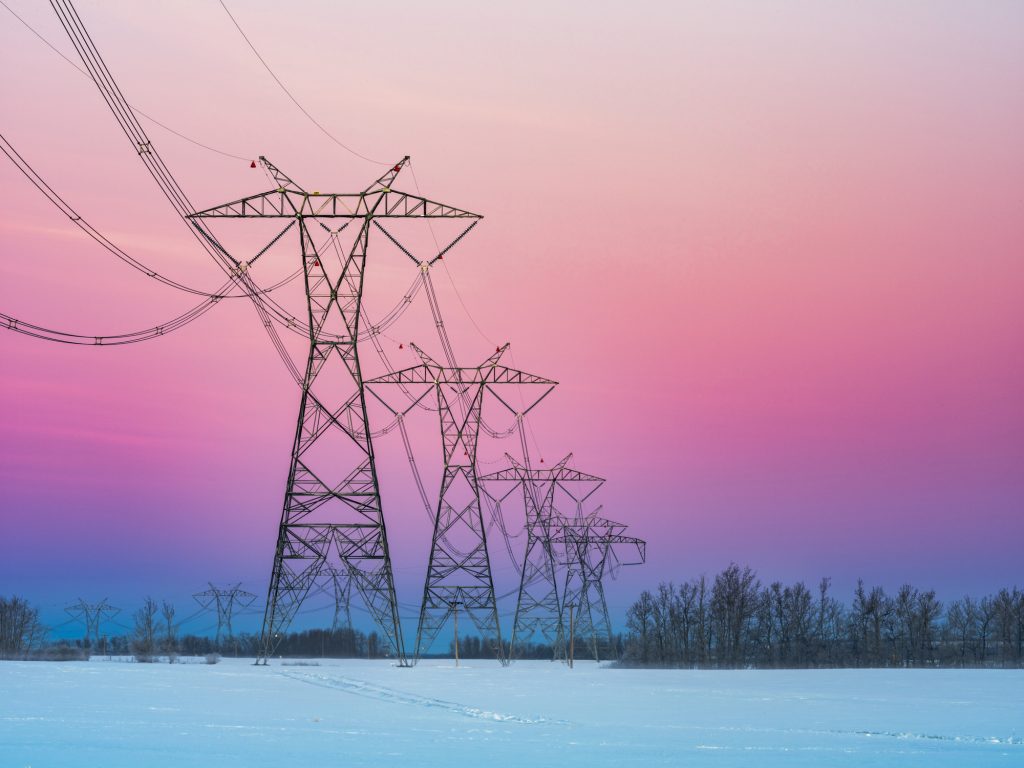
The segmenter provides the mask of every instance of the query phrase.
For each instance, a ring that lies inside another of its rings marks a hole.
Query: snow
[[[507,668],[475,659],[456,669],[451,661],[427,661],[410,670],[382,661],[316,661],[312,667],[277,662],[257,668],[250,661],[226,659],[217,664],[140,664],[106,659],[87,662],[0,662],[0,768],[159,766],[457,766],[484,759],[487,768],[506,766],[798,766],[1024,766],[1024,670],[879,670],[701,671],[612,669],[583,661],[573,669],[550,662],[518,662]]]

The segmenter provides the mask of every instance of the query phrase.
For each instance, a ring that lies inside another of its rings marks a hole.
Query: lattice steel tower
[[[562,606],[574,605],[575,609],[575,635],[588,641],[595,660],[600,660],[600,645],[605,644],[609,649],[613,641],[611,624],[604,592],[603,579],[612,560],[621,565],[642,564],[645,560],[646,542],[641,539],[626,535],[627,526],[594,514],[562,519],[559,532],[553,537],[553,542],[564,546],[566,572]],[[622,546],[636,548],[637,560],[624,560],[615,555],[615,548]]]
[[[66,607],[65,611],[74,619],[82,621],[85,626],[85,637],[94,648],[100,645],[100,639],[99,631],[102,622],[107,619],[112,619],[120,613],[120,609],[109,605],[106,598],[97,603],[88,603],[80,598],[76,604]]]
[[[236,608],[248,608],[255,600],[257,596],[241,588],[239,583],[225,588],[221,588],[209,583],[209,589],[202,592],[194,593],[193,597],[202,608],[215,610],[217,614],[217,627],[215,639],[216,645],[220,643],[222,630],[226,630],[228,639],[233,639],[232,617]]]
[[[479,215],[390,188],[408,160],[407,156],[362,192],[346,194],[307,192],[261,156],[260,161],[274,178],[276,189],[197,212],[191,218],[257,218],[290,219],[297,224],[308,311],[309,350],[285,496],[263,624],[259,662],[265,664],[327,561],[338,562],[351,579],[400,664],[405,664],[405,653],[368,419],[358,349],[363,282],[371,226],[380,218],[457,218],[477,220]],[[359,224],[355,236],[335,268],[330,268],[314,242],[311,230],[318,227],[336,235],[343,227],[331,229],[325,223],[337,220]]]
[[[334,603],[334,611],[331,629],[332,633],[341,628],[352,630],[351,610],[350,608],[351,602],[352,580],[347,572],[332,565],[327,565],[325,569],[328,581],[331,587]]]
[[[565,631],[564,602],[560,600],[557,574],[559,562],[554,539],[562,532],[555,503],[560,491],[579,508],[603,483],[605,479],[567,467],[571,453],[550,468],[538,468],[525,466],[506,453],[510,467],[479,477],[488,486],[513,485],[496,501],[499,505],[521,486],[526,513],[526,540],[515,616],[508,656],[513,657],[517,643],[531,640],[538,632],[552,648],[554,657],[559,658],[565,651]]]
[[[440,365],[412,344],[423,363],[367,381],[369,390],[396,415],[400,415],[378,392],[382,385],[399,385],[406,391],[423,385],[423,393],[414,400],[413,406],[434,391],[440,416],[444,466],[417,634],[415,658],[419,659],[429,648],[456,609],[469,616],[485,640],[494,640],[499,661],[506,662],[486,540],[476,468],[477,446],[485,392],[490,392],[498,401],[519,418],[538,404],[555,386],[556,382],[498,364],[507,347],[507,343],[477,367],[447,367]],[[538,385],[542,391],[525,402],[518,412],[496,392],[510,385]]]

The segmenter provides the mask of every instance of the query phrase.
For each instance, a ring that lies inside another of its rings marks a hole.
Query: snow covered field
[[[472,661],[457,670],[451,662],[425,662],[414,669],[398,669],[385,662],[326,660],[315,666],[254,667],[247,661],[225,659],[219,664],[148,665],[101,660],[87,662],[0,662],[0,767],[7,768],[158,766],[458,766],[483,759],[485,766],[858,766],[1024,766],[1024,671],[1003,670],[672,671],[607,669],[580,662],[574,670],[547,662],[519,662],[504,670],[495,663]]]

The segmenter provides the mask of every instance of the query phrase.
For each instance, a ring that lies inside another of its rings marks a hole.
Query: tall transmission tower
[[[565,642],[564,603],[559,598],[557,557],[555,539],[560,532],[556,502],[560,491],[571,499],[578,509],[603,483],[605,479],[567,467],[571,453],[550,468],[536,468],[525,466],[506,454],[510,467],[479,477],[486,486],[512,484],[498,504],[518,488],[522,489],[526,515],[526,543],[520,575],[520,583],[509,654],[513,658],[517,643],[530,641],[538,632],[552,647],[556,659],[563,654]]]
[[[79,597],[78,602],[64,609],[74,619],[82,621],[85,626],[85,638],[91,642],[93,647],[99,646],[99,632],[101,624],[104,620],[113,618],[120,613],[120,609],[109,605],[106,598],[96,603],[88,603]]]
[[[232,618],[235,608],[247,608],[256,600],[256,595],[240,588],[240,583],[224,588],[219,588],[210,583],[208,590],[192,595],[203,609],[215,609],[217,614],[217,629],[215,642],[219,644],[221,637],[222,630],[226,630],[226,637],[233,638]]]
[[[434,391],[440,418],[444,466],[417,633],[415,656],[417,660],[427,651],[450,617],[460,608],[468,615],[484,638],[495,640],[498,659],[506,663],[480,500],[480,492],[476,469],[477,446],[485,391],[489,393],[520,420],[553,390],[556,382],[500,365],[499,361],[507,347],[507,343],[477,367],[443,367],[414,345],[410,345],[422,359],[422,364],[367,381],[369,391],[396,416],[402,416]],[[424,390],[402,414],[377,393],[381,385],[398,385],[406,392]],[[509,385],[539,385],[541,393],[524,402],[521,412],[515,409],[497,392]]]
[[[566,571],[563,605],[567,607],[571,605],[575,608],[575,635],[588,641],[595,659],[600,660],[600,645],[610,649],[613,642],[611,624],[604,592],[603,579],[611,560],[622,565],[642,564],[645,560],[646,542],[638,538],[625,535],[626,525],[590,513],[590,515],[562,519],[560,532],[553,537],[553,542],[564,546]],[[616,547],[628,547],[636,550],[636,560],[623,560],[616,553]]]
[[[365,270],[371,225],[385,232],[379,219],[404,218],[470,219],[470,225],[431,261],[421,263],[402,249],[421,268],[442,257],[480,219],[479,215],[391,188],[409,157],[404,158],[360,193],[309,193],[261,156],[259,160],[273,178],[277,188],[191,214],[193,221],[217,218],[292,219],[297,225],[308,312],[309,348],[290,467],[263,624],[258,664],[266,662],[328,560],[336,561],[352,576],[357,590],[401,665],[406,661],[375,460],[368,421],[358,345]],[[314,243],[313,233],[322,230],[337,236],[345,226],[333,230],[323,223],[341,219],[358,223],[353,240],[334,269]],[[195,227],[206,238],[206,229]]]

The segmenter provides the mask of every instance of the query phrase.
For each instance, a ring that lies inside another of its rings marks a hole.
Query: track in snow
[[[526,724],[568,724],[567,721],[540,717],[531,718],[496,712],[444,700],[406,692],[352,678],[334,676],[312,673],[279,672],[280,675],[294,680],[376,700],[429,708],[446,710],[467,717],[492,721]]]

